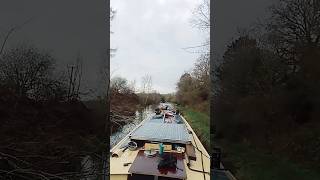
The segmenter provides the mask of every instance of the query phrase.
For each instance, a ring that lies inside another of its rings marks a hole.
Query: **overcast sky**
[[[266,17],[268,13],[267,9],[273,3],[278,1],[276,0],[214,0],[213,12],[214,16],[214,35],[213,40],[214,38],[213,46],[214,51],[218,57],[221,57],[226,49],[226,47],[230,42],[238,37],[238,29],[247,28],[260,19],[261,20]]]
[[[149,74],[152,78],[153,89],[161,93],[170,93],[176,91],[176,84],[182,74],[192,68],[199,54],[190,53],[186,52],[183,48],[202,44],[205,36],[197,29],[192,27],[190,21],[193,11],[201,0],[111,0],[111,7],[117,11],[114,19],[111,23],[111,31],[115,32],[111,36],[111,47],[117,48],[117,52],[111,60],[111,72],[113,77],[118,76],[124,77],[130,81],[136,81],[136,87],[141,88],[141,80],[144,75]]]
[[[142,75],[151,74],[153,81],[153,88],[162,93],[174,92],[180,76],[186,71],[190,70],[199,55],[186,52],[181,48],[199,45],[205,40],[205,34],[191,27],[190,20],[193,11],[201,0],[111,0],[111,5],[117,12],[111,28],[115,32],[111,36],[111,46],[117,49],[116,55],[111,60],[111,71],[113,76],[120,75],[131,81],[136,80],[136,85],[140,88]],[[74,60],[78,53],[84,58],[84,77],[83,88],[103,91],[99,75],[103,58],[106,52],[107,38],[105,17],[107,8],[104,0],[97,1],[81,0],[30,0],[26,1],[16,0],[1,0],[0,9],[0,42],[2,42],[5,34],[14,25],[21,24],[31,17],[35,17],[32,21],[16,32],[9,39],[6,49],[23,42],[32,44],[39,48],[50,52],[56,57],[58,66],[63,69]],[[236,37],[238,27],[247,27],[258,19],[266,15],[266,9],[274,0],[215,0],[214,5],[214,14],[215,18],[214,31],[214,47],[216,53],[222,54],[227,44]]]
[[[2,43],[5,36],[11,27],[22,24],[27,20],[34,16],[34,19],[12,34],[5,49],[7,50],[22,43],[26,43],[34,46],[42,50],[48,51],[55,57],[58,70],[66,70],[66,66],[74,62],[78,54],[83,58],[83,77],[82,88],[85,92],[89,89],[102,93],[106,90],[103,89],[99,72],[101,68],[103,54],[107,54],[107,34],[106,29],[107,25],[106,20],[107,7],[104,0],[97,1],[81,0],[26,0],[0,0],[0,42]]]

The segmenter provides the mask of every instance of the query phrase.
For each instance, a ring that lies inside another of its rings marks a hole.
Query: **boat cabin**
[[[117,179],[115,178],[133,180],[137,179],[142,180],[156,179],[161,180],[194,179],[197,177],[202,177],[197,179],[210,179],[210,159],[208,154],[197,137],[189,125],[182,116],[173,109],[172,106],[162,103],[160,105],[161,113],[156,113],[141,123],[122,140],[111,151],[110,169],[111,179]],[[113,169],[117,167],[125,169],[119,170]],[[200,146],[201,150],[199,152],[199,147],[194,146]],[[202,157],[203,155],[207,157]]]

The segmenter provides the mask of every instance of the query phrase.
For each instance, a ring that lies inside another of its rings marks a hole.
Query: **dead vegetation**
[[[86,172],[80,163],[84,157],[89,156],[96,159],[96,163],[103,164],[102,151],[107,146],[102,137],[105,135],[104,126],[106,122],[105,116],[99,115],[92,110],[87,108],[80,100],[81,71],[80,66],[75,66],[67,76],[56,76],[55,73],[54,57],[49,54],[31,46],[20,46],[4,52],[0,57],[0,159],[0,179],[55,179],[76,178],[84,177],[97,173],[94,171]]]
[[[1,139],[0,146],[0,177],[6,178],[37,179],[57,179],[65,177],[65,172],[73,172],[81,174],[81,170],[80,163],[83,157],[90,155],[99,154],[99,135],[103,134],[103,128],[99,128],[92,120],[95,115],[79,101],[65,102],[52,102],[40,103],[33,100],[27,99],[22,100],[2,89],[0,101],[0,112],[1,116],[0,129],[0,135]]]
[[[111,133],[117,129],[128,123],[129,120],[133,118],[131,117],[134,116],[139,106],[139,98],[136,94],[132,93],[122,93],[114,91],[112,91],[111,96],[110,116],[111,126],[112,132]]]

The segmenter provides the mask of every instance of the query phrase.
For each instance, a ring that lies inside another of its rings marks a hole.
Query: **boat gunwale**
[[[114,153],[112,152],[116,149],[131,136],[133,132],[143,125],[143,124],[147,122],[147,120],[151,120],[152,116],[156,113],[151,113],[153,114],[147,115],[149,116],[142,121],[131,131],[121,140],[110,150],[110,153]],[[184,122],[184,123],[187,127],[186,128],[191,130],[195,135],[195,136],[200,143],[202,147],[201,149],[204,149],[205,153],[205,155],[209,156],[208,152],[207,151],[200,140],[197,135],[194,131],[191,126],[184,117],[180,114],[179,115]],[[193,144],[191,139],[190,143]]]
[[[202,151],[202,155],[200,153],[200,157],[204,155],[208,157],[203,157],[206,158],[210,161],[211,158],[204,146],[197,135],[188,122],[180,113],[179,115],[184,123],[187,130],[191,131],[192,133],[193,138],[190,143],[195,147],[197,146]],[[147,115],[149,116],[142,121],[119,142],[109,151],[112,153],[116,150],[120,149],[121,145],[128,140],[134,131],[136,130],[149,120],[151,120],[153,116],[156,113],[151,113],[153,114]],[[112,175],[110,171],[110,176],[115,175],[123,175],[128,176],[126,175],[132,174],[128,172],[118,173],[113,173]],[[205,175],[207,177],[210,179],[210,173]],[[210,162],[209,163],[206,167],[210,169]],[[188,167],[187,162],[183,162],[185,163],[185,167]],[[196,170],[202,171],[201,170],[201,169],[196,168]],[[165,110],[163,112],[167,111],[169,110]],[[208,174],[209,176],[209,177],[207,176]],[[205,179],[207,179],[206,177]]]
[[[132,130],[114,146],[113,147],[112,149],[111,147],[110,153],[113,153],[114,150],[118,148],[118,146],[122,145],[122,143],[126,141],[135,130],[140,127],[148,120],[150,120],[153,114],[150,114],[149,116],[142,121]]]

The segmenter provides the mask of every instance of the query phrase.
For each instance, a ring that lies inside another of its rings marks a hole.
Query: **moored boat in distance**
[[[138,125],[124,138],[110,150],[110,180],[152,180],[156,179],[161,180],[175,180],[179,179],[196,180],[210,180],[210,156],[189,124],[184,117],[180,115],[178,110],[177,112],[171,103],[160,103],[160,106],[154,111],[156,112],[144,120]]]

